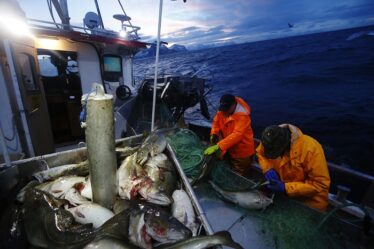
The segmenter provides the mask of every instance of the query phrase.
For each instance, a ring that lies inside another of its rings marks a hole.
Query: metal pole
[[[95,3],[98,14],[98,16],[99,16],[102,28],[105,29],[103,22],[102,16],[100,10],[98,3],[98,1],[96,0],[94,1]]]
[[[59,3],[60,1],[60,6],[62,11],[64,15],[64,20],[62,20],[62,23],[66,25],[68,26],[64,26],[64,29],[69,30],[70,30],[70,26],[69,28],[70,23],[70,19],[68,9],[67,0],[60,0]]]
[[[157,84],[158,70],[159,56],[160,38],[161,26],[162,12],[163,0],[160,0],[159,9],[158,27],[157,40],[156,54],[155,69],[154,83],[153,90],[153,96],[152,115],[152,123],[151,130],[154,131],[155,125],[154,127],[155,119],[155,114],[156,98]]]
[[[33,146],[30,132],[27,120],[25,109],[23,104],[19,86],[20,83],[18,82],[16,70],[15,65],[15,60],[14,56],[12,52],[11,44],[9,40],[5,40],[4,45],[6,56],[8,60],[9,70],[11,74],[12,80],[12,85],[16,98],[17,105],[19,114],[21,118],[23,131],[26,139],[27,147],[27,153],[29,157],[33,157],[35,156],[35,152]]]
[[[111,209],[114,203],[116,192],[116,176],[117,164],[115,150],[114,127],[113,96],[109,94],[105,94],[103,86],[97,83],[94,83],[94,90],[96,87],[96,94],[90,95],[90,94],[82,96],[82,101],[87,100],[86,105],[86,124],[85,131],[89,164],[90,177],[92,188],[93,201],[104,207]]]

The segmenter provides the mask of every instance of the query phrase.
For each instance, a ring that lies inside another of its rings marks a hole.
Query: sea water
[[[322,33],[220,47],[174,54],[162,55],[160,59],[160,74],[175,73],[190,74],[200,70],[197,75],[206,78],[213,89],[207,96],[210,113],[214,117],[221,94],[231,93],[242,97],[251,107],[252,126],[256,137],[260,138],[262,130],[268,125],[284,123],[294,124],[307,134],[318,140],[323,146],[328,160],[358,170],[374,175],[374,162],[372,154],[374,149],[374,27],[368,27]],[[134,71],[138,82],[147,75],[151,76],[154,72],[154,57],[135,60]],[[187,120],[204,124],[211,123],[200,115],[198,107],[187,110],[185,116]]]

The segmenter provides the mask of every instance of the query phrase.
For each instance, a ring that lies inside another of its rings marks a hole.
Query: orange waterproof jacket
[[[222,137],[223,139],[218,142],[217,144],[222,152],[222,155],[229,151],[230,157],[235,158],[244,158],[250,156],[254,154],[254,147],[253,132],[251,127],[250,110],[249,106],[242,98],[236,97],[237,106],[234,113],[226,118],[224,113],[219,110],[214,118],[211,131],[211,135],[214,134]]]
[[[268,171],[269,169],[274,168],[279,175],[281,180],[285,183],[286,194],[291,197],[295,197],[301,200],[310,207],[324,211],[328,204],[328,193],[330,185],[330,178],[327,164],[322,147],[316,140],[309,136],[305,135],[296,127],[292,125],[286,124],[281,126],[290,128],[291,134],[291,146],[289,155],[283,157],[279,159],[268,159],[264,157],[264,149],[261,143],[256,150],[259,163],[264,173]]]

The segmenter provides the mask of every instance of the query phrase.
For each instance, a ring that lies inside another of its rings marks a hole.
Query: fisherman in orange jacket
[[[300,129],[290,124],[285,124],[277,126],[270,126],[265,129],[262,134],[261,144],[256,149],[258,160],[266,179],[271,183],[267,186],[272,191],[286,193],[289,197],[293,197],[302,201],[307,205],[318,210],[325,211],[328,204],[328,195],[330,184],[330,178],[326,160],[322,146],[313,138],[302,133]]]
[[[246,175],[248,172],[253,159],[254,151],[254,147],[253,132],[251,126],[250,111],[250,107],[244,100],[239,97],[236,97],[230,94],[221,96],[219,110],[214,118],[211,130],[211,146],[206,149],[204,153],[206,155],[210,155],[218,151],[223,155],[228,151],[233,170],[242,175]]]

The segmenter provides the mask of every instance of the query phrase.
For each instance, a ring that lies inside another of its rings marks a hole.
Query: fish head
[[[64,232],[70,228],[74,222],[74,218],[71,214],[71,213],[65,210],[61,209],[59,210],[57,210],[54,215],[55,215],[56,227],[63,232]]]
[[[173,217],[169,217],[168,221],[169,227],[167,237],[171,240],[177,241],[186,239],[191,237],[192,235],[192,231],[189,229],[175,218]]]
[[[145,221],[147,228],[147,230],[153,238],[161,242],[164,241],[173,242],[191,237],[192,236],[192,232],[175,218],[166,212],[157,208],[147,210],[145,217]]]
[[[147,201],[158,205],[165,206],[169,206],[172,202],[171,198],[164,193],[159,191],[152,191],[147,194]]]
[[[270,198],[264,194],[262,192],[258,191],[259,199],[261,204],[260,204],[264,210],[267,206],[268,206],[273,203],[274,193],[271,198]]]
[[[140,165],[144,165],[147,162],[148,158],[150,152],[148,147],[141,147],[138,151],[136,155],[136,163]]]
[[[33,200],[37,200],[52,209],[55,210],[59,209],[60,207],[69,203],[70,202],[64,199],[60,199],[56,198],[52,195],[48,193],[41,190],[36,189],[32,189],[29,193],[31,193],[31,198],[32,196]]]
[[[161,153],[165,150],[167,143],[165,136],[163,134],[159,134],[157,137],[157,138],[151,145],[151,150],[150,152],[152,157],[157,155]]]

